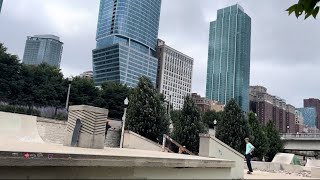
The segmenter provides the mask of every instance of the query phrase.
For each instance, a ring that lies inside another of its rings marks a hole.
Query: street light
[[[66,103],[66,107],[65,107],[68,112],[69,100],[70,92],[71,88],[71,84],[73,80],[73,78],[71,77],[68,78],[69,85],[68,90]]]
[[[291,127],[287,126],[287,133],[289,133],[289,128]]]
[[[129,103],[129,101],[127,97],[124,101],[125,108],[124,109],[124,114],[122,118],[122,130],[121,135],[120,148],[123,148],[124,132],[125,126],[126,115],[127,107]]]
[[[216,136],[216,128],[217,122],[216,118],[213,122],[214,126],[213,133],[214,136]]]

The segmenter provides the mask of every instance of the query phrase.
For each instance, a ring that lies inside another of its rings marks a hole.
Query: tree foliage
[[[320,0],[299,0],[298,3],[293,5],[289,8],[287,10],[289,13],[289,15],[293,13],[294,12],[296,17],[298,18],[299,17],[304,13],[305,15],[305,19],[306,19],[312,15],[315,19],[316,18],[319,12],[320,6],[319,7],[319,2]]]
[[[199,152],[199,134],[204,132],[204,127],[201,119],[201,115],[199,110],[190,96],[186,96],[184,101],[184,105],[182,110],[176,115],[177,119],[175,120],[174,127],[173,138],[179,143],[184,146],[189,150],[195,153]]]
[[[227,104],[224,112],[220,122],[218,122],[217,131],[217,138],[219,139],[231,147],[239,152],[244,153],[245,149],[245,144],[244,140],[246,137],[250,137],[250,127],[248,121],[245,117],[239,106],[234,99],[231,99]]]
[[[218,120],[216,121],[219,122],[221,121],[223,116],[223,112],[207,111],[209,112],[205,112],[203,116],[203,121],[205,125],[209,128],[214,128],[214,120]]]
[[[102,87],[101,94],[102,102],[100,106],[104,108],[109,109],[109,117],[121,119],[123,115],[125,106],[124,104],[124,100],[128,97],[129,98],[131,91],[131,89],[125,85],[119,83],[113,82],[107,82],[103,84],[102,83],[101,89]]]
[[[127,121],[126,125],[128,129],[145,137],[153,141],[158,142],[162,142],[163,134],[167,134],[169,130],[169,120],[166,111],[166,106],[165,101],[163,95],[159,94],[155,88],[151,80],[146,77],[142,76],[139,80],[137,87],[133,91],[129,99],[129,104],[128,108]]]
[[[276,154],[283,151],[283,143],[280,137],[280,135],[275,126],[275,124],[273,121],[269,121],[266,126],[265,129],[266,135],[269,141],[269,149],[266,155],[268,157],[268,161],[272,161],[272,160]]]
[[[252,131],[251,140],[250,139],[251,143],[255,146],[255,148],[253,152],[253,156],[257,158],[261,161],[263,158],[267,153],[269,149],[269,141],[266,134],[261,126],[258,121],[255,113],[250,112],[248,116],[248,120]]]

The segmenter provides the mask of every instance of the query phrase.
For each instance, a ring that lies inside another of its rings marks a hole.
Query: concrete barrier
[[[281,165],[280,163],[264,162],[255,161],[251,161],[252,166],[253,170],[257,170],[270,172],[271,171],[277,171],[281,170]],[[245,161],[244,164],[244,166],[247,170],[247,166]]]
[[[132,149],[136,149],[154,151],[158,151],[162,152],[163,150],[161,145],[154,142],[138,134],[131,131],[125,131],[124,136],[123,147],[125,148]]]
[[[308,167],[320,167],[320,160],[311,159],[307,159],[307,162],[305,166]]]
[[[215,137],[215,136],[207,134],[200,134],[199,156],[207,157],[211,157],[225,159],[235,161],[235,167],[231,168],[232,179],[243,179],[243,175],[244,163],[243,165],[244,160],[244,156],[240,153],[230,147]]]
[[[311,178],[320,178],[320,168],[318,167],[311,167]]]
[[[286,153],[280,153],[276,154],[276,155],[272,161],[273,163],[288,164],[292,164],[294,156],[295,156],[294,154]]]

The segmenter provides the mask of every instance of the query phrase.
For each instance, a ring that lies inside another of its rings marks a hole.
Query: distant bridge
[[[301,134],[281,134],[281,139],[283,140],[284,144],[284,148],[285,150],[300,151],[320,151],[320,134],[315,134],[303,133]]]

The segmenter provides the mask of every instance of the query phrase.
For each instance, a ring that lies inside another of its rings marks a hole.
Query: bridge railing
[[[285,134],[280,134],[280,135],[282,139],[293,138],[320,138],[320,133],[303,133],[295,134],[287,133]]]

